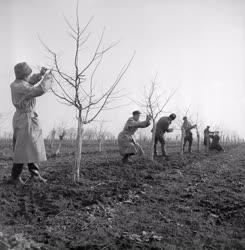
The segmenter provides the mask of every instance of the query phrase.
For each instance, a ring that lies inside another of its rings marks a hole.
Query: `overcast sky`
[[[162,90],[172,91],[177,88],[177,93],[166,108],[166,112],[177,112],[181,117],[189,106],[194,121],[197,113],[204,125],[219,125],[225,129],[237,131],[241,136],[245,137],[245,97],[245,1],[241,0],[134,0],[80,0],[79,14],[81,23],[86,23],[91,16],[95,17],[90,27],[92,34],[91,40],[81,53],[81,63],[85,63],[82,56],[95,42],[103,28],[107,27],[103,44],[107,45],[115,41],[120,41],[119,45],[108,54],[97,78],[98,83],[108,87],[124,63],[128,61],[135,50],[136,55],[130,68],[121,82],[120,87],[129,97],[121,102],[127,105],[115,110],[109,110],[98,118],[105,120],[108,130],[116,134],[121,130],[126,120],[134,109],[141,109],[134,103],[129,104],[130,99],[139,99],[144,89],[158,72],[158,81]],[[67,35],[67,27],[63,18],[63,14],[73,22],[75,11],[76,1],[66,0],[0,0],[0,19],[1,37],[0,56],[0,75],[1,79],[0,88],[0,112],[8,114],[9,119],[2,126],[2,130],[11,130],[11,121],[14,110],[12,106],[9,85],[14,79],[13,68],[16,63],[25,61],[34,67],[38,65],[48,65],[50,62],[38,38],[38,33],[49,46],[57,51],[62,61],[63,71],[71,69],[74,46],[72,41]],[[38,99],[37,109],[46,135],[52,128],[64,121],[67,127],[75,126],[75,114],[73,109],[60,104],[51,93]]]

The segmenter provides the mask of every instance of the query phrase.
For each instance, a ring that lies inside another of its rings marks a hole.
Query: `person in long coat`
[[[127,163],[130,156],[138,154],[138,155],[142,155],[144,154],[143,150],[140,145],[136,142],[133,136],[138,129],[141,128],[145,128],[149,126],[150,124],[150,118],[151,117],[147,116],[145,121],[139,121],[140,115],[141,113],[138,111],[133,111],[133,116],[128,119],[124,127],[123,131],[119,134],[118,139],[119,152],[123,157],[122,161],[123,163]]]
[[[183,118],[183,123],[181,128],[182,132],[184,135],[183,152],[185,151],[185,147],[187,142],[188,142],[188,152],[191,153],[192,144],[193,140],[193,135],[191,130],[194,128],[198,127],[197,126],[196,124],[194,125],[191,124],[188,120],[186,116],[184,117]]]
[[[207,126],[205,130],[204,131],[204,141],[203,142],[204,146],[208,146],[209,148],[210,144],[210,136],[214,134],[215,133],[210,131],[210,126]]]
[[[46,181],[39,173],[38,163],[46,160],[46,155],[43,137],[42,136],[42,131],[38,116],[35,110],[36,102],[36,98],[47,92],[52,86],[52,77],[50,73],[46,74],[45,75],[46,69],[43,67],[39,74],[31,75],[32,70],[27,63],[23,62],[17,64],[14,68],[16,78],[14,82],[12,82],[10,86],[11,88],[12,102],[16,109],[13,119],[13,163],[11,179],[14,183],[23,183],[21,176],[24,164],[28,164],[28,167],[31,177],[36,177],[42,181]]]

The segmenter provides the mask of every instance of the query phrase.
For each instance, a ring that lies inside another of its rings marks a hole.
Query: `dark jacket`
[[[219,151],[223,151],[223,149],[220,144],[220,139],[219,135],[211,135],[210,137],[212,140],[210,147],[210,150],[214,150],[215,149]]]
[[[163,117],[159,119],[156,126],[156,136],[162,136],[164,133],[169,132],[169,127],[171,123],[171,121],[169,117]]]

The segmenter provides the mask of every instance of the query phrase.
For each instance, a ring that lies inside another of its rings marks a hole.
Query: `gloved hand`
[[[51,89],[53,84],[53,80],[52,73],[50,72],[46,74],[45,75],[41,83],[40,84],[40,85],[42,88],[44,92],[46,92]]]
[[[45,74],[48,69],[44,67],[42,67],[40,71],[40,73],[42,76],[45,75]]]
[[[149,115],[146,116],[146,120],[148,123],[151,119],[151,116]]]

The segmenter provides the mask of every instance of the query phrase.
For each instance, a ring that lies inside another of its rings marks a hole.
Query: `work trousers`
[[[162,156],[166,156],[165,141],[163,135],[159,134],[158,136],[156,133],[154,144],[154,154],[156,157],[157,153],[157,146],[158,142],[161,144]]]
[[[187,142],[188,142],[188,152],[192,152],[191,151],[192,146],[193,138],[192,134],[190,134],[184,137],[183,151],[185,151],[185,147]]]

